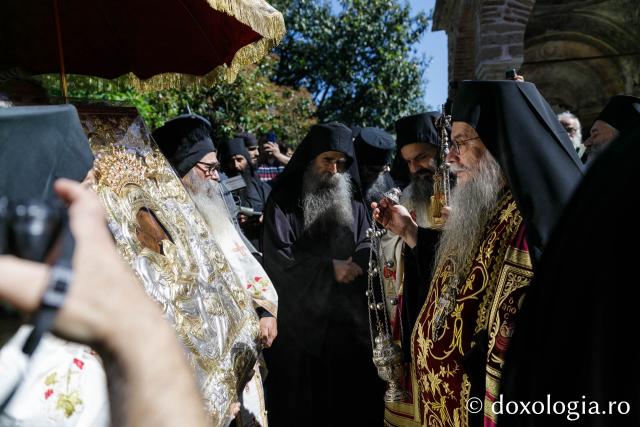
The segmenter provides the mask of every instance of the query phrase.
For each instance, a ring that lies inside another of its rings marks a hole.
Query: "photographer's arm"
[[[272,156],[282,164],[286,166],[291,158],[282,153],[278,144],[274,142],[267,142],[264,146],[264,151]]]
[[[79,184],[68,180],[58,180],[56,190],[63,199],[71,203],[69,211],[71,228],[76,241],[73,263],[74,278],[63,306],[56,317],[55,332],[66,338],[91,345],[101,353],[107,365],[107,371],[120,373],[123,377],[114,385],[110,377],[110,388],[117,400],[112,400],[112,425],[161,426],[185,425],[204,426],[206,422],[201,399],[192,373],[187,364],[182,350],[171,327],[162,317],[159,307],[149,299],[131,271],[118,256],[106,227],[104,213],[96,195]],[[27,312],[35,311],[45,288],[48,271],[46,266],[8,256],[0,256],[0,298]]]

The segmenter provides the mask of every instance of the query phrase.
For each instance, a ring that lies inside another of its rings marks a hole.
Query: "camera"
[[[63,226],[66,222],[66,208],[60,203],[42,201],[38,200],[20,201],[11,201],[5,197],[0,197],[0,255],[12,255],[25,259],[38,262],[43,262],[54,245],[62,231]]]
[[[238,213],[241,214],[245,215],[249,217],[260,217],[262,214],[262,212],[256,211],[252,208],[248,207],[240,206],[238,208]]]

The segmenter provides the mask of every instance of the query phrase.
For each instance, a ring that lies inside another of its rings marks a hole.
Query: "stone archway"
[[[631,3],[627,0],[537,0],[528,23],[524,40],[524,60],[522,72],[528,80],[535,83],[556,111],[570,110],[580,118],[584,127],[588,128],[611,96],[621,93],[636,93],[639,87],[638,56],[640,37],[635,10],[627,8]]]
[[[433,30],[446,30],[449,40],[449,63],[450,97],[455,89],[455,81],[467,79],[503,79],[506,69],[520,68],[526,79],[535,83],[557,111],[568,109],[576,113],[588,127],[610,97],[619,93],[640,94],[640,12],[637,0],[436,0]]]

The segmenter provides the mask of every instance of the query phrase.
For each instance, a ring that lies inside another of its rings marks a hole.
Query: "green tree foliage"
[[[186,88],[165,90],[145,93],[138,92],[126,77],[114,80],[108,80],[79,76],[69,76],[69,97],[77,98],[118,101],[133,105],[138,109],[150,129],[155,129],[167,120],[185,112],[187,104],[193,112],[208,118],[213,124],[215,142],[230,137],[236,132],[242,130],[261,135],[273,129],[282,142],[293,147],[299,143],[315,120],[313,116],[315,108],[310,95],[305,89],[295,89],[273,83],[269,78],[278,60],[273,57],[267,57],[257,65],[248,67],[239,74],[235,82],[231,84],[221,81],[213,85],[195,85]],[[41,79],[53,96],[60,96],[58,76],[51,75]]]
[[[320,121],[336,120],[349,124],[376,126],[390,129],[397,118],[423,109],[424,82],[423,77],[427,64],[424,58],[418,57],[414,47],[427,29],[428,18],[423,12],[412,17],[409,4],[400,0],[342,0],[332,3],[337,12],[332,11],[332,4],[326,1],[312,0],[274,0],[273,5],[284,13],[288,33],[276,51],[280,57],[273,80],[280,84],[298,87],[306,87],[311,93],[318,108],[317,116]]]

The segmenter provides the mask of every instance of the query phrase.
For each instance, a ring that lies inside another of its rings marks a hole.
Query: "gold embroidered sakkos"
[[[510,336],[512,325],[504,326],[502,311],[510,312],[517,311],[517,305],[531,276],[531,268],[524,265],[518,265],[519,277],[515,276],[514,264],[506,262],[513,257],[513,245],[524,245],[524,250],[520,252],[528,261],[522,219],[511,193],[507,192],[500,200],[493,216],[489,221],[470,265],[463,267],[462,274],[456,274],[455,267],[449,259],[436,270],[427,299],[418,318],[412,336],[412,354],[418,379],[420,411],[423,426],[468,426],[468,414],[466,406],[473,384],[465,366],[464,356],[477,344],[473,341],[484,332],[491,341],[491,352],[481,355],[487,359],[496,358],[492,350],[498,350],[494,344],[499,340],[503,349]],[[487,369],[500,369],[500,361],[496,364],[484,364]],[[457,284],[450,279],[456,276],[462,278]]]

